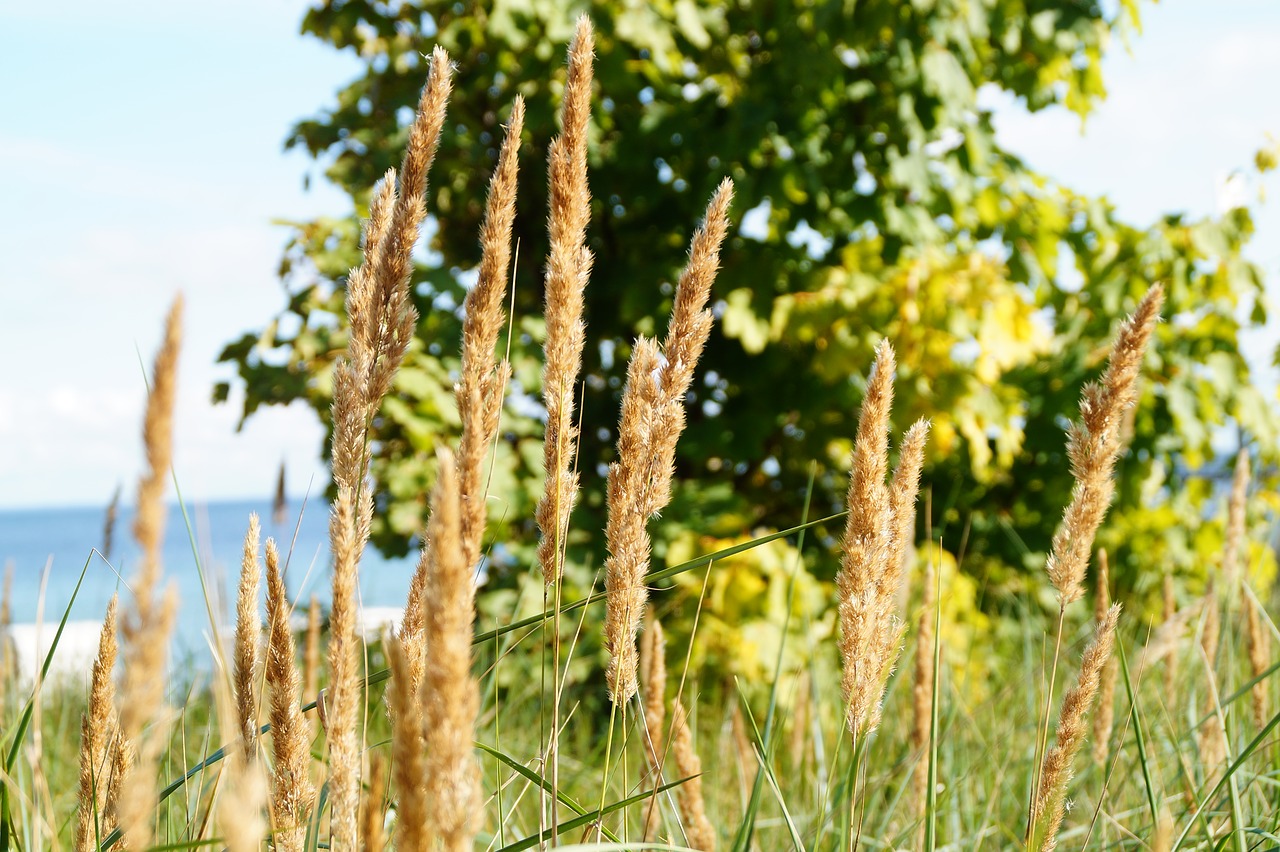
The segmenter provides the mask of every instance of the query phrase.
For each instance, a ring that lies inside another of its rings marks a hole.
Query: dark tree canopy
[[[291,295],[277,318],[225,347],[246,388],[245,418],[261,405],[306,400],[327,423],[332,362],[344,347],[343,281],[358,257],[358,224],[374,182],[399,160],[431,47],[441,43],[459,65],[447,129],[431,178],[427,207],[437,226],[417,270],[419,337],[373,430],[379,507],[373,540],[386,552],[404,552],[424,523],[436,442],[455,440],[458,423],[451,391],[460,331],[457,309],[479,255],[477,237],[485,190],[513,97],[528,100],[518,213],[512,358],[516,385],[495,464],[491,534],[510,563],[525,565],[542,470],[537,399],[546,199],[545,157],[564,78],[564,52],[576,14],[588,10],[599,32],[591,161],[595,271],[587,292],[588,345],[582,411],[584,501],[575,524],[579,557],[600,564],[603,478],[593,473],[610,459],[621,384],[634,335],[661,333],[687,242],[714,187],[726,175],[737,183],[737,222],[715,293],[719,318],[691,394],[671,523],[722,537],[757,526],[784,527],[798,521],[811,462],[819,466],[815,507],[839,507],[862,387],[876,342],[887,335],[900,356],[895,431],[924,415],[935,422],[924,485],[951,550],[970,523],[966,566],[996,588],[1016,586],[1027,569],[1038,569],[1070,490],[1063,426],[1076,413],[1081,385],[1101,371],[1112,330],[1152,281],[1164,282],[1169,297],[1145,379],[1115,507],[1101,543],[1119,546],[1113,565],[1195,565],[1194,543],[1170,518],[1196,519],[1208,491],[1185,478],[1212,457],[1211,433],[1232,419],[1269,455],[1276,446],[1274,407],[1252,387],[1238,346],[1241,306],[1253,305],[1248,324],[1264,322],[1261,273],[1240,254],[1253,228],[1247,208],[1199,222],[1175,214],[1141,227],[1121,221],[1105,199],[1081,196],[1041,175],[1000,147],[977,91],[987,85],[1015,94],[1032,110],[1060,104],[1084,117],[1105,92],[1099,66],[1107,45],[1138,22],[1136,5],[1053,0],[774,3],[424,2],[346,1],[319,4],[306,15],[303,31],[364,58],[365,70],[323,112],[296,125],[288,144],[306,148],[354,201],[350,217],[298,223],[281,269]]]

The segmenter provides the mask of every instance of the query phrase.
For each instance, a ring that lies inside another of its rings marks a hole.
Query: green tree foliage
[[[600,564],[603,478],[591,475],[610,459],[624,367],[634,335],[661,333],[687,241],[714,186],[727,174],[737,183],[737,218],[755,222],[732,237],[716,291],[720,317],[694,387],[671,519],[718,536],[796,521],[811,461],[820,464],[815,507],[839,507],[863,381],[877,340],[888,335],[900,356],[898,428],[925,414],[935,422],[925,485],[952,549],[969,524],[967,569],[1006,589],[1039,567],[1071,488],[1062,429],[1076,411],[1081,385],[1099,373],[1113,328],[1153,280],[1168,288],[1166,319],[1154,347],[1111,524],[1114,564],[1194,563],[1194,548],[1143,506],[1177,504],[1176,519],[1197,519],[1208,490],[1187,489],[1186,474],[1211,459],[1214,428],[1233,419],[1269,454],[1276,444],[1273,407],[1251,385],[1238,345],[1243,310],[1250,325],[1265,321],[1260,271],[1240,255],[1253,227],[1247,209],[1196,222],[1174,214],[1143,228],[1120,221],[1106,200],[1082,196],[1045,178],[999,146],[979,89],[995,86],[1037,110],[1060,104],[1084,117],[1105,92],[1099,66],[1108,42],[1138,24],[1133,0],[1112,15],[1102,3],[1065,0],[767,3],[660,0],[654,3],[499,0],[495,3],[328,1],[307,12],[303,31],[362,58],[366,67],[327,110],[297,125],[289,141],[328,165],[325,175],[353,198],[351,216],[298,223],[282,267],[289,300],[275,320],[225,347],[245,386],[244,418],[263,405],[305,400],[327,424],[333,360],[344,347],[343,281],[358,255],[358,223],[375,180],[398,161],[432,44],[445,45],[459,66],[447,128],[427,200],[436,228],[417,268],[418,339],[373,430],[380,505],[373,539],[385,552],[404,552],[424,521],[436,442],[452,440],[458,425],[450,386],[458,364],[459,304],[478,257],[477,230],[503,121],[517,92],[528,101],[518,214],[512,356],[516,399],[505,419],[494,472],[491,534],[514,565],[536,534],[529,519],[541,480],[537,398],[546,199],[544,160],[563,81],[564,51],[576,13],[589,10],[598,28],[598,89],[591,149],[593,279],[588,289],[588,347],[582,398],[584,502],[576,522],[578,553]]]

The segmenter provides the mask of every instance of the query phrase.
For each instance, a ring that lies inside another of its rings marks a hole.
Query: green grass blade
[[[756,817],[763,792],[764,770],[771,757],[774,725],[776,716],[777,690],[780,679],[794,601],[797,574],[800,569],[805,533],[810,525],[808,519],[817,467],[811,467],[802,514],[802,524],[793,529],[798,531],[797,552],[788,581],[788,599],[769,697],[769,702],[763,739],[738,685],[739,698],[751,723],[761,751],[761,765],[757,769],[748,806],[738,830],[735,834],[733,848],[737,852],[745,852],[750,846],[754,832]],[[836,515],[813,523],[820,523],[840,516]]]
[[[1145,733],[1139,711],[1139,706],[1132,680],[1123,643],[1117,642],[1116,647],[1121,665],[1121,671],[1130,705],[1130,711],[1140,766],[1152,819],[1152,829],[1153,833],[1160,816],[1158,802],[1150,770]]]
[[[1187,838],[1193,826],[1206,807],[1220,792],[1222,788],[1252,754],[1261,747],[1273,729],[1280,725],[1280,713],[1277,713],[1257,734],[1229,766],[1223,776],[1197,806],[1186,826],[1175,842],[1170,852],[1178,852]]]
[[[843,517],[846,513],[842,512],[783,530],[666,568],[649,572],[645,577],[647,584],[701,568],[707,567],[713,563],[779,539],[798,534],[808,529]],[[509,632],[539,625],[554,614],[551,609],[476,635],[473,644],[479,644],[490,641]],[[560,607],[560,613],[575,611],[580,608],[605,599],[607,592],[601,591],[565,604]]]
[[[561,834],[591,824],[609,814],[646,800],[655,794],[664,793],[685,783],[696,775],[660,786],[656,791],[645,791],[607,805],[602,808],[580,815],[563,822],[556,826],[555,831]],[[535,847],[552,836],[552,827],[498,849],[497,852],[518,852]]]
[[[518,761],[495,748],[482,743],[476,742],[476,747],[502,762],[527,780],[549,793],[552,791],[551,784],[542,777]],[[580,816],[589,814],[585,808],[562,790],[556,791],[557,799]],[[611,841],[617,843],[623,842],[611,830],[601,825],[601,832]]]
[[[26,731],[30,725],[38,695],[38,691],[47,677],[54,655],[62,637],[72,609],[96,549],[94,549],[86,560],[42,664],[40,674],[25,705],[19,721],[13,733],[13,740],[5,759],[4,771],[5,777],[11,777]],[[10,849],[12,837],[12,815],[10,811],[9,788],[8,783],[0,783],[0,850]]]

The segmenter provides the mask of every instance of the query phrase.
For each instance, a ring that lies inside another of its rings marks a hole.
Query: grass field
[[[402,167],[377,186],[366,227],[364,264],[348,278],[349,347],[334,376],[331,528],[333,605],[325,617],[311,606],[306,631],[295,635],[276,548],[248,518],[234,641],[205,675],[180,674],[164,653],[175,618],[205,618],[208,605],[167,594],[159,552],[172,455],[175,369],[181,345],[181,302],[174,304],[152,374],[143,436],[149,467],[139,483],[135,534],[144,555],[129,590],[106,617],[98,661],[87,689],[19,690],[6,660],[0,706],[4,753],[0,848],[518,850],[538,847],[738,849],[1267,849],[1280,847],[1280,761],[1271,646],[1278,633],[1242,565],[1250,460],[1242,454],[1228,501],[1226,547],[1206,589],[1179,588],[1166,578],[1164,611],[1153,618],[1112,605],[1105,558],[1093,545],[1113,495],[1113,473],[1163,295],[1156,283],[1117,329],[1105,372],[1082,392],[1080,416],[1064,436],[1076,485],[1043,568],[1048,609],[1036,599],[984,630],[949,618],[955,575],[941,560],[928,497],[917,495],[929,434],[927,420],[890,436],[895,360],[888,341],[879,347],[858,421],[845,512],[821,519],[796,506],[797,526],[673,565],[653,562],[647,524],[667,507],[686,394],[714,319],[707,306],[730,220],[733,185],[721,184],[693,238],[664,341],[642,338],[633,346],[608,485],[607,557],[588,597],[566,581],[564,547],[578,487],[574,406],[585,339],[581,296],[590,276],[586,139],[592,92],[592,29],[584,18],[570,47],[560,135],[551,145],[543,402],[548,413],[535,585],[510,606],[477,606],[473,575],[486,550],[486,472],[510,373],[496,346],[503,326],[523,103],[517,100],[487,201],[479,279],[467,296],[457,401],[463,428],[454,452],[442,453],[425,545],[398,630],[367,646],[356,633],[356,580],[373,510],[368,434],[417,324],[408,289],[425,183],[449,101],[450,60],[437,50]],[[696,646],[707,589],[735,558],[783,542],[788,559],[770,660],[752,680],[697,664]],[[817,528],[843,528],[835,586],[806,583],[803,540]]]

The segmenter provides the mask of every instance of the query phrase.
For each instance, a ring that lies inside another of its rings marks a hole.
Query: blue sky
[[[237,435],[235,406],[211,406],[209,388],[229,371],[214,364],[220,345],[248,328],[259,327],[282,303],[274,272],[286,234],[270,220],[342,212],[344,199],[317,179],[303,192],[303,176],[315,168],[302,154],[285,154],[281,145],[292,121],[315,111],[357,70],[357,61],[297,35],[305,4],[297,0],[232,0],[200,4],[151,2],[27,4],[0,0],[0,330],[0,356],[9,367],[0,383],[0,507],[105,503],[118,481],[131,488],[141,464],[138,435],[144,394],[138,354],[150,358],[168,302],[179,289],[187,298],[186,340],[180,382],[176,467],[186,495],[199,500],[258,495],[270,491],[281,458],[289,463],[291,492],[322,481],[319,424],[303,408],[262,411]],[[1035,166],[1079,190],[1108,195],[1131,221],[1145,222],[1170,209],[1205,215],[1220,208],[1223,181],[1280,127],[1280,5],[1270,0],[1168,0],[1160,6],[1144,5],[1145,33],[1113,49],[1105,65],[1110,95],[1081,133],[1080,121],[1060,110],[1029,116],[1015,104],[997,97],[1000,139]],[[1280,213],[1274,203],[1262,209],[1252,255],[1280,283]],[[1273,329],[1247,342],[1260,364],[1277,336]]]

